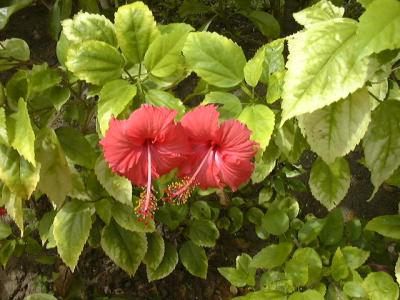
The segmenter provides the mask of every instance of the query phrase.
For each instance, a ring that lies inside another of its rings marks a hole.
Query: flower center
[[[154,212],[156,208],[157,204],[157,200],[152,191],[152,168],[151,151],[150,147],[151,141],[146,141],[147,157],[147,184],[145,190],[140,194],[140,198],[138,204],[136,208],[136,212],[142,220],[146,220],[149,218],[154,219]]]
[[[185,178],[178,182],[175,182],[168,186],[166,193],[167,195],[166,201],[170,202],[174,200],[179,204],[185,203],[190,196],[196,186],[196,178],[199,173],[206,163],[207,161],[213,154],[215,152],[214,145],[210,145],[209,149],[199,165],[196,170],[190,178]]]

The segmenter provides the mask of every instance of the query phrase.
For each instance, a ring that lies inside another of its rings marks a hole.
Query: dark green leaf
[[[179,256],[182,263],[189,272],[193,275],[201,278],[206,279],[207,275],[208,263],[208,259],[205,252],[203,248],[198,246],[191,241],[186,241],[181,247],[179,251]]]
[[[101,237],[101,245],[105,253],[121,268],[132,277],[135,273],[145,255],[147,250],[147,241],[144,233],[134,232],[123,229],[114,222],[111,222],[110,224],[104,227]]]
[[[73,272],[77,264],[80,255],[88,238],[92,224],[91,216],[92,214],[90,204],[74,200],[64,205],[54,218],[54,225],[53,232],[55,241],[57,246],[57,251],[64,262]]]
[[[280,235],[286,232],[289,228],[289,219],[286,213],[282,211],[278,210],[268,210],[266,214],[263,216],[262,221],[262,227],[266,229],[265,230],[271,234],[276,235]]]
[[[250,265],[255,268],[260,268],[271,269],[279,266],[283,264],[291,253],[294,244],[287,242],[283,242],[283,243],[271,245],[266,247],[259,252],[254,256]]]
[[[189,230],[188,236],[193,242],[199,246],[204,247],[214,247],[217,239],[219,238],[219,232],[217,228],[213,222],[209,220],[194,220],[192,224],[190,225]]]
[[[164,240],[161,234],[157,231],[154,232],[147,235],[147,240],[148,246],[146,254],[144,258],[143,257],[143,261],[149,268],[154,269],[158,268],[162,261],[165,253],[165,245]]]
[[[146,268],[148,281],[152,281],[161,279],[169,275],[175,268],[178,262],[178,254],[175,247],[170,243],[166,243],[165,246],[165,253],[162,261],[159,266],[155,269],[152,269],[148,267]]]

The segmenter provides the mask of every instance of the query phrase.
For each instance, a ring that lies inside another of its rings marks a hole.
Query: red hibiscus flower
[[[251,132],[245,125],[236,120],[228,120],[220,124],[218,123],[219,114],[215,106],[210,105],[208,106],[201,106],[186,114],[182,119],[181,123],[192,146],[192,154],[185,164],[181,165],[180,177],[187,178],[179,184],[175,184],[168,189],[168,200],[175,199],[180,202],[185,201],[190,193],[190,189],[197,184],[203,189],[212,188],[221,188],[228,186],[235,190],[243,183],[249,179],[255,167],[251,161],[258,149],[258,144],[250,139]]]
[[[143,105],[138,110],[134,111],[127,120],[121,120],[111,119],[108,131],[100,143],[104,151],[104,156],[110,167],[116,173],[126,177],[132,182],[137,185],[145,187],[145,191],[141,195],[136,211],[140,215],[145,219],[152,216],[156,207],[156,199],[152,192],[151,186],[153,180],[179,166],[185,158],[185,156],[189,151],[190,147],[181,125],[174,122],[176,111],[161,107],[156,107],[149,105]]]
[[[7,211],[4,207],[0,207],[0,217],[2,217],[6,215],[7,215]]]

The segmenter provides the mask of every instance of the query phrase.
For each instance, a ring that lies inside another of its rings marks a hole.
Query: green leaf
[[[220,119],[222,120],[233,119],[239,116],[242,111],[242,105],[239,98],[233,94],[222,92],[212,92],[205,95],[202,105],[211,104],[221,104],[218,110],[220,114]]]
[[[369,252],[352,246],[347,246],[341,249],[341,250],[346,261],[347,266],[351,269],[354,270],[360,267],[365,263],[369,256]]]
[[[165,253],[165,245],[164,240],[161,234],[157,231],[154,232],[147,235],[147,240],[148,246],[146,254],[144,258],[143,257],[143,261],[149,268],[154,269],[158,268],[162,261]]]
[[[111,222],[110,224],[104,227],[101,236],[101,246],[104,251],[115,263],[118,266],[125,271],[131,276],[135,274],[139,266],[147,251],[147,241],[144,233],[128,231],[118,226],[115,222]]]
[[[277,39],[265,45],[265,52],[266,50],[265,59],[265,66],[263,71],[262,80],[264,83],[269,80],[269,75],[277,72],[281,72],[285,70],[285,60],[283,54],[285,43],[285,39]]]
[[[104,42],[98,41],[91,40],[87,41],[84,41],[75,47],[71,47],[68,51],[66,65],[71,72],[80,79],[96,85],[104,84],[114,79],[117,79],[121,76],[125,62],[124,58],[116,48]]]
[[[386,181],[387,184],[392,185],[398,187],[400,187],[400,168],[397,168],[394,172]]]
[[[1,8],[0,19],[0,30],[4,28],[12,14],[32,4],[32,0],[12,0],[9,6],[3,7]]]
[[[50,294],[40,293],[34,293],[36,294],[32,294],[26,297],[24,300],[58,300],[54,296]]]
[[[0,221],[0,240],[4,240],[5,239],[9,236],[10,236],[12,232],[11,228],[8,224],[1,220]]]
[[[291,118],[305,113],[309,113],[339,100],[347,96],[363,86],[368,76],[368,59],[359,59],[356,46],[354,47],[357,22],[350,19],[336,19],[321,23],[297,34],[289,40],[289,54],[282,97],[282,123]]]
[[[155,224],[153,220],[149,220],[147,224],[144,222],[139,220],[135,212],[132,207],[126,205],[118,202],[115,202],[112,208],[112,215],[115,220],[119,225],[125,229],[132,231],[139,232],[153,232],[155,229]]]
[[[280,235],[286,232],[289,228],[289,219],[286,213],[280,210],[268,210],[266,214],[263,216],[262,221],[262,227],[269,233],[275,235]]]
[[[368,6],[366,11],[360,18],[359,27],[357,33],[358,42],[357,47],[361,51],[360,56],[366,56],[373,53],[377,53],[387,49],[393,49],[400,48],[400,3],[395,0],[377,0],[379,1],[374,1]]]
[[[146,270],[147,272],[147,277],[149,282],[156,280],[158,280],[164,278],[170,274],[175,268],[178,262],[178,254],[175,247],[170,243],[169,242],[165,244],[165,253],[162,261],[159,266],[155,269],[152,269],[147,266]]]
[[[274,128],[275,122],[275,116],[272,110],[271,110],[265,105],[258,104],[246,107],[239,116],[238,120],[246,124],[248,128],[252,131],[251,139],[259,143],[260,149],[264,151],[268,145]]]
[[[89,236],[90,230],[92,225],[91,214],[91,208],[89,204],[77,200],[73,200],[64,205],[57,213],[54,219],[53,232],[55,241],[57,246],[57,250],[64,263],[73,271],[77,265],[79,257]]]
[[[72,19],[65,20],[62,22],[63,32],[66,38],[70,41],[74,43],[81,43],[84,41],[91,40],[102,41],[107,43],[115,47],[118,45],[116,35],[114,29],[114,25],[104,16],[96,14],[91,14],[81,11],[76,14]]]
[[[399,295],[399,289],[398,284],[394,282],[392,278],[388,273],[384,272],[374,272],[376,273],[371,273],[364,279],[363,286],[371,300],[394,300],[398,299]]]
[[[294,197],[289,194],[285,195],[278,195],[276,196],[274,201],[269,205],[269,209],[272,210],[280,210],[286,213],[290,220],[292,220],[296,218],[299,213],[300,209],[299,204],[295,197]]]
[[[270,269],[277,267],[283,264],[287,259],[291,252],[293,248],[293,244],[289,242],[282,242],[282,243],[270,245],[264,248],[254,256],[250,265],[255,268],[259,268]]]
[[[11,38],[0,42],[2,46],[0,49],[0,71],[4,71],[9,69],[17,65],[22,61],[28,61],[30,57],[30,52],[28,44],[24,40],[16,38]]]
[[[61,20],[63,20],[69,17],[71,13],[72,9],[72,0],[66,0],[64,1],[56,0],[51,8],[50,12],[49,21],[49,32],[52,39],[56,41],[58,40],[61,29]]]
[[[7,187],[8,186],[3,186],[2,193],[2,202],[5,203],[5,207],[7,211],[7,215],[11,217],[14,221],[20,230],[21,232],[21,237],[23,236],[24,230],[24,224],[23,203],[23,199],[14,193],[11,192]]]
[[[396,279],[398,284],[400,284],[400,256],[399,256],[396,263],[395,268],[395,273]]]
[[[90,190],[86,187],[90,185],[88,184],[90,183],[86,184],[84,181],[82,174],[78,171],[76,169],[72,163],[68,162],[69,163],[69,167],[71,174],[72,189],[71,190],[68,194],[68,196],[74,199],[76,199],[84,201],[90,201],[95,199],[97,197],[92,197],[92,195],[90,195]],[[94,175],[93,173],[90,174]]]
[[[113,205],[110,199],[105,198],[105,199],[100,200],[95,202],[95,209],[97,214],[104,223],[108,225],[110,223],[112,215],[112,209]]]
[[[315,25],[320,22],[327,21],[338,18],[342,18],[344,13],[344,8],[340,7],[337,7],[327,0],[323,0],[297,13],[293,14],[293,16],[297,23],[306,27],[311,27],[309,26]]]
[[[367,89],[361,89],[356,92],[345,99],[313,112],[302,115],[298,117],[300,128],[305,135],[312,150],[318,154],[325,162],[329,164],[334,162],[337,157],[341,157],[353,150],[365,134],[371,119],[371,105],[369,99],[369,95]]]
[[[284,80],[285,72],[283,71],[279,71],[281,72],[276,72],[271,74],[268,81],[267,93],[266,98],[267,103],[271,104],[275,102],[281,98],[283,89]]]
[[[347,266],[346,260],[340,248],[337,248],[337,249],[333,257],[332,262],[330,269],[331,271],[331,275],[335,281],[339,281],[345,279],[349,274],[349,270]]]
[[[31,97],[29,101],[30,111],[38,111],[52,108],[53,107],[58,111],[60,111],[61,107],[69,100],[70,96],[70,91],[68,88],[64,88],[60,86],[54,86],[47,89]]]
[[[207,275],[208,263],[208,259],[204,249],[191,241],[186,241],[181,247],[179,251],[179,256],[181,261],[184,266],[189,272],[189,273],[193,275],[201,278],[206,280]]]
[[[345,294],[351,297],[358,298],[365,298],[368,296],[365,290],[360,283],[353,281],[349,281],[345,283],[343,287],[343,290]]]
[[[270,187],[265,187],[260,191],[258,199],[258,204],[265,207],[269,207],[269,203],[271,200],[274,192],[272,188]]]
[[[235,297],[231,299],[236,300],[258,300],[262,299],[277,300],[287,300],[287,295],[278,291],[260,290],[255,292],[250,292],[243,296]]]
[[[253,183],[257,183],[261,182],[272,172],[276,165],[276,160],[280,157],[280,152],[278,148],[275,143],[271,142],[263,153],[259,153],[256,155],[255,166],[251,179]]]
[[[113,115],[116,118],[125,109],[135,96],[137,92],[136,86],[132,85],[126,80],[119,79],[106,83],[100,91],[98,106],[98,110],[97,117],[101,133],[104,135],[108,128],[110,119]]]
[[[255,282],[255,278],[256,269],[251,267],[251,257],[247,254],[244,253],[236,258],[236,268],[226,267],[222,267],[218,268],[218,272],[223,276],[233,285],[238,287],[242,287],[246,285],[254,286]]]
[[[168,203],[166,203],[157,210],[155,215],[156,217],[155,219],[160,222],[166,225],[172,231],[178,228],[178,227],[185,219],[187,215],[189,210],[187,205],[176,205]]]
[[[32,193],[35,189],[39,181],[39,168],[34,167],[14,150],[3,145],[0,145],[0,179],[10,190],[13,193],[24,199],[28,199]]]
[[[332,283],[330,285],[329,283],[328,289],[326,293],[326,299],[329,300],[335,300],[339,299],[346,300],[350,300],[342,290],[336,284]]]
[[[230,221],[231,219],[230,225],[228,229],[230,233],[234,233],[240,230],[243,224],[243,214],[240,208],[236,207],[231,207],[230,209],[229,207],[228,214]]]
[[[336,209],[329,213],[325,220],[325,224],[322,230],[319,235],[319,237],[322,243],[327,246],[332,245],[339,243],[342,238],[344,229],[344,220],[343,213],[341,209]]]
[[[217,239],[219,238],[219,232],[216,226],[212,221],[208,220],[194,220],[190,226],[188,235],[191,240],[197,245],[203,247],[214,247]]]
[[[8,81],[6,85],[6,90],[7,102],[10,107],[14,110],[18,109],[17,103],[20,98],[26,98],[28,94],[28,88],[27,71],[25,70],[18,70],[14,74]]]
[[[167,77],[173,74],[178,69],[179,65],[184,63],[184,59],[182,55],[182,50],[189,32],[195,30],[190,25],[184,24],[180,24],[180,26],[175,28],[175,30],[158,36],[150,45],[144,57],[144,64],[148,72],[157,77]]]
[[[87,11],[93,13],[99,13],[98,1],[94,0],[78,0],[79,6],[82,10]]]
[[[195,32],[188,35],[185,45],[183,49],[183,53],[190,68],[200,77],[208,83],[215,86],[227,88],[236,86],[243,80],[244,76],[243,71],[246,61],[243,51],[236,43],[229,39],[216,33],[204,32]]]
[[[318,236],[322,230],[325,224],[325,220],[324,219],[320,219],[314,218],[316,219],[307,220],[307,221],[301,228],[298,233],[298,237],[301,243],[306,244],[308,244],[317,239]]]
[[[304,263],[298,259],[290,259],[292,260],[288,260],[285,264],[285,268],[284,269],[286,277],[294,283],[292,284],[297,287],[306,285],[308,280],[308,265]]]
[[[190,210],[191,216],[195,219],[199,219],[197,220],[204,219],[211,219],[211,210],[209,204],[205,201],[200,200],[195,202],[191,205]]]
[[[274,137],[274,141],[279,148],[283,155],[289,162],[293,163],[297,163],[307,146],[307,144],[302,134],[300,129],[294,119],[289,121],[285,122],[285,124],[276,130]]]
[[[71,127],[64,127],[56,129],[56,133],[60,143],[66,155],[70,160],[79,165],[85,167],[89,169],[93,169],[96,161],[96,154],[94,150],[89,143],[81,133],[77,130]]]
[[[261,76],[263,71],[265,58],[266,54],[266,46],[261,46],[257,51],[253,57],[246,64],[244,68],[244,76],[246,83],[253,87],[255,87],[260,79]]]
[[[306,266],[308,271],[307,274],[308,281],[307,279],[307,284],[312,284],[320,281],[322,273],[322,262],[320,257],[316,251],[312,248],[298,248],[293,255],[293,260],[297,261],[297,264],[301,270],[303,264]]]
[[[357,2],[361,4],[364,8],[366,8],[375,0],[357,0]]]
[[[57,212],[55,211],[52,211],[45,213],[39,222],[38,226],[38,230],[43,247],[47,241],[53,236],[53,223]]]
[[[7,129],[6,124],[6,118],[5,111],[3,107],[0,107],[0,144],[3,145],[7,146],[9,145]]]
[[[309,183],[311,191],[314,197],[329,210],[331,210],[337,206],[343,199],[345,197],[350,186],[350,169],[347,160],[339,157],[331,164],[326,164],[322,159],[318,158],[313,164],[311,170]]]
[[[185,112],[185,107],[180,99],[175,97],[175,96],[168,92],[160,90],[154,89],[153,89],[146,91],[145,94],[146,103],[148,103],[156,106],[167,107],[167,108],[177,110],[179,114],[179,116],[183,116]]]
[[[195,14],[202,14],[209,13],[213,12],[212,7],[209,6],[202,3],[201,1],[197,0],[184,0],[180,7],[179,8],[179,15],[183,18]]]
[[[39,190],[46,194],[57,207],[61,207],[64,202],[66,197],[72,191],[72,181],[71,172],[66,159],[64,152],[63,152],[56,135],[53,129],[44,128],[38,137],[36,145],[37,151],[37,158],[41,165],[40,172],[40,180],[38,186]]]
[[[296,292],[289,296],[288,300],[324,300],[324,298],[322,294],[315,290],[310,290],[312,289],[301,292]]]
[[[14,252],[16,245],[16,240],[7,240],[2,245],[0,249],[0,264],[5,268],[7,264],[9,259],[12,255]]]
[[[274,16],[266,12],[258,10],[251,10],[241,13],[245,16],[252,22],[254,23],[261,33],[265,36],[269,38],[274,39],[278,38],[280,34],[280,25],[279,23]]]
[[[35,135],[31,124],[26,102],[21,98],[20,98],[18,102],[18,111],[8,117],[7,122],[7,126],[10,145],[22,156],[34,166],[36,166],[34,146],[35,140]]]
[[[40,93],[60,83],[62,79],[62,77],[60,73],[57,69],[53,69],[48,67],[47,63],[39,65],[34,65],[31,72],[27,73],[28,87],[28,91],[29,97],[31,97],[38,93]]]
[[[112,172],[107,163],[100,155],[95,164],[94,170],[97,178],[101,184],[111,196],[115,198],[118,201],[131,207],[132,205],[132,187],[131,182],[127,179],[116,174]]]
[[[364,138],[363,143],[365,159],[365,164],[371,172],[371,180],[375,188],[374,193],[375,193],[381,184],[391,176],[400,165],[400,102],[395,100],[389,100],[381,103],[372,113],[372,119],[367,132]]]
[[[56,54],[57,58],[61,65],[65,67],[65,63],[67,60],[68,49],[72,44],[66,37],[62,31],[56,46]]]
[[[386,237],[394,239],[400,239],[400,215],[387,215],[383,216],[380,216],[376,217],[369,221],[365,227],[366,230],[368,230],[376,232]]]
[[[143,61],[146,52],[150,45],[156,38],[159,34],[152,12],[149,9],[143,2],[139,1],[127,5],[121,6],[115,14],[115,28],[119,45],[123,53],[131,63],[139,63]]]

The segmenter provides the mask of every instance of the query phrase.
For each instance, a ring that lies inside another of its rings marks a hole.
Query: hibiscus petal
[[[233,191],[237,190],[239,186],[249,180],[254,169],[254,165],[248,160],[238,160],[233,157],[229,157],[224,159],[220,159],[217,153],[215,160],[219,170],[220,170],[220,175],[222,178],[222,182],[230,187]]]
[[[178,113],[176,111],[163,107],[157,107],[150,105],[143,105],[137,110],[133,112],[127,121],[127,135],[134,139],[141,139],[145,140],[148,139],[153,141],[158,141],[162,142],[169,127],[174,124],[174,119]]]
[[[153,163],[155,167],[157,173],[162,174],[167,173],[173,169],[180,166],[187,158],[190,152],[191,148],[183,129],[180,124],[175,124],[168,127],[165,131],[163,142],[155,142],[151,147],[151,152]]]
[[[205,106],[200,106],[189,112],[182,118],[181,123],[184,128],[185,129],[190,140],[194,141],[196,143],[207,142],[212,140],[216,136],[219,126],[218,122],[219,114],[216,107],[213,105],[209,105]]]
[[[144,168],[147,162],[142,158],[144,149],[142,143],[141,145],[142,140],[138,140],[132,139],[127,136],[128,123],[124,120],[117,120],[113,118],[110,121],[109,128],[104,138],[100,142],[103,148],[105,160],[106,160],[112,170],[120,175],[127,177],[137,184],[141,184],[146,182],[146,177],[138,171],[137,173],[141,176],[133,176],[136,178],[132,178],[131,169],[137,169],[142,163]]]
[[[250,140],[251,132],[245,125],[240,122],[236,120],[229,120],[222,123],[220,127],[216,138],[216,142],[219,146],[219,151],[223,158],[223,160],[225,156],[229,156],[231,160],[235,158],[239,160],[247,160],[252,158],[256,153],[258,149],[258,143]]]
[[[216,164],[216,162],[214,156],[214,152],[210,152],[210,155],[208,155],[207,160],[198,173],[196,177],[196,181],[202,189],[223,187],[223,183],[221,182],[220,169]]]

